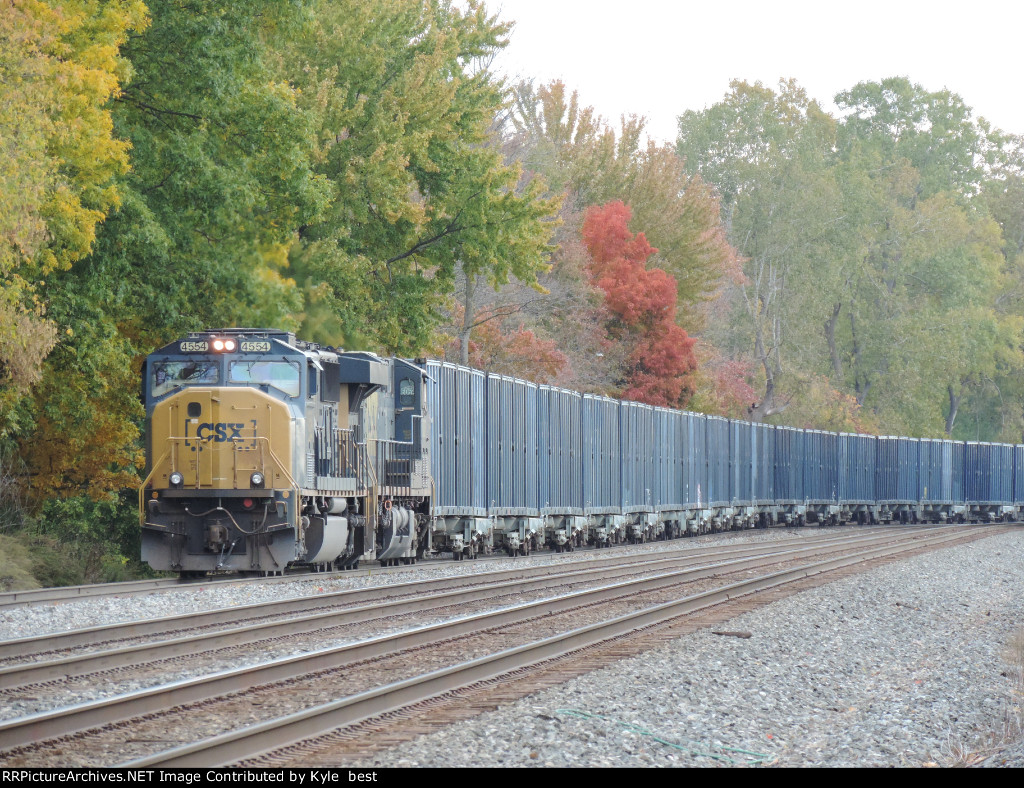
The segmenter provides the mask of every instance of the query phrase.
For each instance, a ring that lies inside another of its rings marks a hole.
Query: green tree
[[[949,92],[930,93],[901,79],[880,83],[863,83],[836,98],[847,113],[840,123],[825,114],[793,82],[781,82],[778,92],[736,81],[724,101],[703,112],[686,113],[680,120],[679,152],[720,191],[731,237],[744,256],[748,282],[725,301],[734,316],[726,345],[742,358],[751,348],[763,371],[765,396],[751,414],[758,418],[793,406],[786,420],[801,422],[811,412],[821,412],[822,396],[801,396],[810,389],[835,398],[836,411],[847,410],[847,393],[886,430],[921,435],[952,434],[960,407],[1020,364],[1018,317],[999,303],[1009,294],[1000,230],[977,197],[983,183],[982,156],[994,157],[994,144],[986,125],[971,121],[971,111]],[[1012,201],[999,203],[1010,217]]]
[[[1001,232],[976,197],[983,179],[982,155],[988,145],[988,128],[971,120],[971,112],[959,97],[946,91],[931,93],[900,78],[877,83],[863,83],[837,97],[837,103],[848,112],[841,127],[838,145],[850,217],[857,217],[858,264],[846,280],[846,325],[847,369],[842,370],[860,402],[868,404],[893,429],[918,434],[952,434],[962,401],[990,381],[1004,365],[1020,366],[1011,349],[1017,321],[996,308],[1007,284],[1000,258]],[[834,370],[841,372],[839,358],[834,358]]]
[[[720,196],[730,238],[744,259],[745,280],[729,291],[734,322],[732,333],[717,340],[739,353],[752,352],[762,374],[763,392],[748,415],[759,420],[783,412],[792,400],[791,389],[808,366],[807,357],[821,358],[820,333],[812,327],[823,323],[827,301],[821,297],[834,286],[835,269],[829,255],[839,226],[839,190],[828,163],[835,136],[835,122],[792,81],[781,81],[778,93],[761,85],[734,81],[724,100],[703,112],[688,112],[680,117],[677,152],[687,160],[687,167],[714,184]]]
[[[481,3],[469,2],[464,9],[446,0],[376,0],[370,3],[347,0],[321,0],[305,35],[290,48],[283,66],[301,90],[302,106],[316,118],[316,172],[334,187],[333,205],[322,220],[303,224],[289,258],[307,296],[303,333],[338,344],[402,353],[421,352],[432,340],[460,267],[472,282],[481,277],[496,287],[514,277],[531,286],[546,268],[557,200],[545,197],[542,182],[522,179],[519,167],[506,164],[494,139],[493,123],[506,104],[503,86],[482,64],[504,45],[508,27],[489,17]]]
[[[120,487],[134,485],[140,464],[138,379],[141,357],[150,349],[189,329],[226,324],[296,324],[288,316],[302,304],[295,286],[281,272],[297,224],[314,219],[328,199],[328,188],[311,172],[310,122],[296,104],[296,90],[278,80],[273,48],[300,31],[307,17],[303,7],[270,2],[228,5],[197,0],[188,4],[155,3],[149,28],[124,40],[119,56],[131,62],[132,79],[117,92],[109,109],[115,137],[131,142],[131,168],[112,181],[120,200],[98,232],[92,252],[64,270],[55,270],[39,288],[49,318],[60,327],[61,341],[45,362],[45,375],[24,413],[34,428],[22,438],[22,454],[29,460],[36,498],[52,495],[106,497]],[[96,3],[91,18],[105,18]]]
[[[877,147],[883,160],[892,161],[906,160],[919,174],[914,194],[924,198],[943,192],[958,195],[965,200],[978,191],[983,177],[982,156],[985,146],[985,131],[972,118],[972,111],[959,96],[947,90],[931,92],[903,77],[895,77],[876,82],[863,82],[835,97],[836,103],[844,117],[839,143],[842,152],[855,143]]]
[[[131,71],[119,50],[131,32],[143,30],[147,23],[145,6],[137,0],[68,0],[46,3],[35,0],[17,0],[5,4],[0,15],[0,146],[4,165],[0,170],[0,433],[9,437],[29,427],[23,408],[16,407],[22,396],[43,377],[43,361],[57,341],[57,322],[47,316],[46,279],[68,270],[93,249],[97,226],[120,199],[115,177],[126,172],[129,144],[114,132],[109,104]]]

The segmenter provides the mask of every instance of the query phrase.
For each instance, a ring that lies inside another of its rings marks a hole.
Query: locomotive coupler
[[[206,532],[206,549],[210,552],[215,552],[221,549],[227,543],[228,535],[227,527],[221,521],[215,521],[207,525]]]

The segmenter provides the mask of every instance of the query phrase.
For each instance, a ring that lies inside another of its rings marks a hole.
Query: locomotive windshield
[[[219,362],[215,360],[211,361],[190,359],[185,361],[154,362],[152,366],[151,396],[156,398],[184,386],[217,384],[219,377]]]
[[[300,373],[298,365],[285,361],[232,361],[229,367],[229,382],[256,385],[269,385],[281,391],[290,396],[298,396],[300,392]]]

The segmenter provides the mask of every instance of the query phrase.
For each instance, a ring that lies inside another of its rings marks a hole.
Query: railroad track
[[[333,618],[334,623],[365,620],[382,615],[392,616],[436,607],[443,602],[442,592],[459,592],[449,594],[449,604],[466,603],[467,597],[482,600],[503,589],[507,595],[559,584],[586,583],[593,578],[604,579],[688,563],[722,563],[747,556],[772,555],[789,550],[831,545],[852,545],[880,534],[892,534],[892,530],[835,534],[725,548],[710,554],[704,549],[683,546],[658,552],[599,558],[511,568],[471,574],[320,594],[166,617],[85,628],[0,642],[0,690],[57,676],[82,675],[73,665],[89,661],[84,655],[111,651],[118,642],[130,653],[134,643],[150,644],[152,658],[159,659],[195,651],[195,645],[235,645],[250,642],[247,632],[263,632],[268,639],[291,632],[319,629],[316,624]],[[60,662],[59,668],[47,672],[43,665],[27,665],[28,662]],[[145,650],[135,649],[133,653],[145,654]],[[127,659],[122,664],[135,664]]]
[[[320,581],[353,576],[353,570],[319,573],[297,570],[281,576],[265,577],[245,577],[233,574],[213,575],[203,578],[189,578],[167,577],[108,583],[21,590],[0,592],[0,610],[40,604],[51,604],[77,601],[85,599],[108,597],[123,597],[160,592],[181,590],[199,586],[216,587],[237,585],[290,583],[303,580]],[[357,571],[368,571],[375,574],[412,573],[425,566],[448,566],[451,559],[439,558],[427,558],[412,566],[382,567],[365,565]],[[715,533],[715,537],[726,541],[729,537],[747,535],[749,531]],[[480,558],[484,561],[504,562],[509,560],[502,554]],[[531,555],[538,556],[547,555],[546,550]],[[581,548],[587,552],[592,548]]]
[[[203,578],[188,578],[166,577],[108,583],[21,590],[0,592],[0,610],[32,605],[71,602],[85,599],[109,597],[123,597],[160,592],[181,590],[199,586],[230,586],[234,585],[290,583],[303,580],[323,580],[351,576],[353,570],[318,573],[303,571],[290,572],[280,576],[264,577],[247,577],[236,575],[213,575]],[[388,574],[393,572],[410,571],[415,567],[381,567],[373,566],[370,571]]]
[[[249,624],[244,609],[232,608],[186,617],[199,625],[190,630],[177,629],[180,617],[91,629],[0,643],[0,655],[19,662],[0,668],[0,697],[13,698],[21,687],[36,697],[49,689],[59,692],[72,678],[88,684],[115,680],[120,672],[135,682],[149,678],[159,680],[172,670],[216,668],[238,656],[240,649],[280,649],[311,648],[342,636],[348,627],[351,638],[365,632],[365,626],[386,626],[404,617],[414,624],[416,615],[439,619],[482,611],[499,604],[521,603],[531,596],[540,599],[553,588],[562,593],[619,578],[642,577],[646,580],[623,580],[609,587],[614,595],[622,582],[636,586],[636,594],[664,584],[672,585],[727,574],[770,562],[793,561],[810,554],[850,550],[877,540],[879,536],[846,537],[790,545],[752,545],[719,552],[709,565],[708,556],[681,550],[659,556],[642,555],[627,563],[603,559],[584,569],[556,566],[507,571],[366,590],[340,592],[317,598],[302,598],[265,605],[249,606]],[[119,634],[136,638],[140,630],[155,633],[144,643],[101,649],[101,643],[116,643]],[[92,644],[84,653],[47,659],[42,657],[69,650],[65,642]],[[141,666],[146,670],[142,676],[129,670]],[[275,610],[279,620],[267,620]]]
[[[434,702],[429,699],[467,683],[495,681],[512,659],[520,671],[533,662],[564,658],[565,654],[653,627],[664,617],[674,618],[759,589],[783,587],[814,572],[819,573],[964,540],[996,532],[958,529],[894,530],[879,536],[852,535],[845,540],[821,539],[815,546],[802,539],[800,551],[775,544],[735,548],[752,550],[747,557],[736,555],[716,566],[692,565],[601,585],[411,629],[343,646],[140,692],[112,702],[85,704],[71,712],[65,709],[2,724],[0,732],[0,763],[7,765],[66,765],[68,736],[76,753],[93,753],[87,763],[108,765],[182,741],[209,736],[223,729],[225,718],[254,729],[266,727],[277,743],[309,737],[308,726],[325,725],[316,732],[383,713],[382,702],[388,709]],[[246,758],[267,748],[259,732],[254,740],[236,733],[239,741],[252,741],[233,750],[197,750],[172,756],[199,759],[189,762],[210,764]],[[775,565],[769,574],[722,585],[721,576],[749,573],[767,564]],[[310,720],[280,727],[266,716]],[[530,645],[550,641],[547,648],[563,649],[559,658]],[[525,578],[518,582],[560,582],[556,572],[545,578]],[[467,657],[458,670],[451,666],[452,655]],[[754,547],[775,548],[774,554],[755,555]],[[494,584],[507,597],[511,587],[504,581]],[[450,598],[433,600],[435,605],[459,604]],[[344,699],[324,705],[324,693]],[[438,596],[467,593],[466,589],[440,592]],[[579,572],[572,572],[573,588],[579,585]],[[37,742],[42,738],[58,741],[47,746]],[[680,603],[680,589],[685,582],[686,598]],[[186,761],[173,760],[161,765],[184,765]],[[479,672],[498,671],[488,680]],[[321,707],[341,704],[337,710],[325,711]],[[134,740],[124,743],[126,729]],[[336,723],[339,713],[349,722]],[[427,693],[416,700],[409,693]],[[445,681],[457,683],[437,690]],[[179,707],[172,716],[164,710]],[[822,562],[825,551],[833,556]]]

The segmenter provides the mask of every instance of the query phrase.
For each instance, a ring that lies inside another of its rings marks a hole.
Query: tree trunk
[[[962,398],[962,393],[959,397],[955,395],[952,385],[947,386],[949,401],[949,413],[946,420],[945,427],[946,434],[951,437],[952,430],[954,425],[959,405]]]
[[[871,383],[861,369],[861,361],[859,343],[858,345],[855,318],[852,310],[850,314],[854,375],[854,381],[857,404],[862,407],[871,387]]]
[[[461,329],[459,333],[460,345],[460,364],[467,367],[469,363],[469,344],[471,333],[474,323],[475,311],[473,307],[476,284],[475,275],[467,274],[463,301],[464,313]]]
[[[824,325],[825,333],[829,349],[836,384],[839,385],[842,378],[842,368],[836,345],[835,332],[842,305],[841,302],[834,304],[831,318],[827,320]]]
[[[766,416],[774,412],[775,388],[775,371],[770,358],[764,347],[763,334],[759,325],[755,325],[755,352],[765,371],[766,377],[765,392],[760,403],[753,403],[748,410],[749,418],[752,422],[762,422]]]

